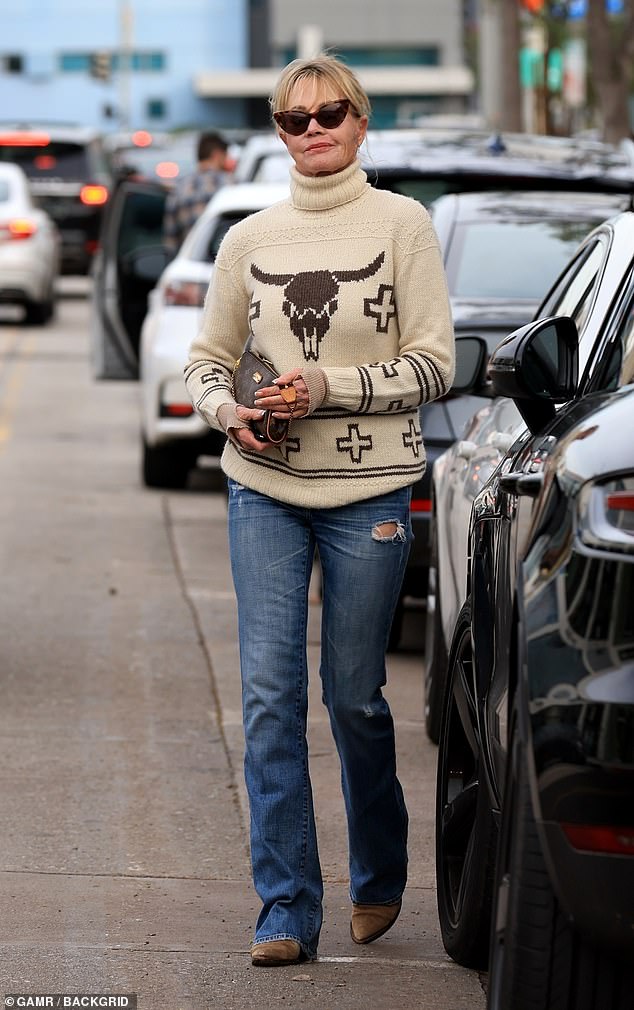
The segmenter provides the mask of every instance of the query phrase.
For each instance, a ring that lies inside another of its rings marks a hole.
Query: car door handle
[[[511,472],[500,476],[499,481],[499,486],[503,491],[520,496],[535,498],[540,494],[544,479],[543,473],[533,473],[527,474],[521,471],[519,472]]]
[[[477,445],[473,441],[462,440],[457,443],[456,450],[457,456],[467,460],[471,459],[477,448]]]

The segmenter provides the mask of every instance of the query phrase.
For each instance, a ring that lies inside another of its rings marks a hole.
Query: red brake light
[[[185,403],[181,404],[177,403],[161,404],[161,416],[168,417],[187,417],[193,414],[193,406],[189,403]]]
[[[410,506],[410,512],[418,512],[431,513],[432,509],[432,503],[431,499],[412,499]]]
[[[630,491],[615,491],[608,494],[606,500],[607,508],[611,510],[620,511],[634,511],[634,494]]]
[[[106,204],[108,197],[108,190],[105,186],[89,184],[82,186],[80,193],[80,200],[84,205],[95,206]]]
[[[634,855],[634,828],[563,823],[562,827],[570,843],[578,850],[626,855]]]
[[[5,223],[0,226],[0,232],[4,232],[10,239],[23,239],[32,237],[37,232],[37,225],[33,220],[26,218],[14,218]]]
[[[41,171],[51,171],[57,166],[57,160],[54,156],[46,154],[36,155],[34,159],[34,166]]]
[[[166,305],[179,306],[203,307],[208,287],[207,283],[179,281],[172,281],[165,286],[164,293],[164,301]]]
[[[0,146],[23,147],[46,147],[50,142],[50,136],[46,134],[39,134],[19,131],[21,132],[4,133],[0,133]]]
[[[178,164],[172,161],[163,161],[156,164],[155,171],[160,178],[169,179],[177,177],[180,171]]]
[[[132,135],[132,141],[135,146],[144,147],[150,146],[153,142],[153,138],[151,133],[145,130],[137,130]]]

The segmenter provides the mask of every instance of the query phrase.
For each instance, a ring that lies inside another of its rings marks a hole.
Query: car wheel
[[[630,971],[612,959],[607,953],[595,950],[589,942],[578,935],[558,905],[545,863],[532,808],[524,748],[513,733],[514,741],[510,746],[494,892],[494,918],[491,936],[487,1010],[558,1010],[561,1006],[569,1010],[626,1010],[631,1006],[633,977]]]
[[[143,446],[143,480],[146,486],[156,488],[180,489],[186,486],[190,469],[192,468],[192,461],[190,455],[185,447],[179,443],[154,447],[149,446],[144,439]]]
[[[54,300],[52,297],[42,302],[28,302],[25,306],[24,324],[28,326],[35,326],[44,325],[50,321],[54,313]]]
[[[465,967],[480,968],[487,966],[493,875],[496,841],[496,829],[484,776],[474,693],[474,679],[470,605],[466,604],[459,614],[451,647],[439,745],[436,803],[436,872],[438,909],[443,941],[447,953]]]
[[[432,742],[437,744],[439,740],[442,714],[442,704],[447,673],[448,657],[444,637],[440,607],[440,598],[438,590],[438,564],[435,537],[432,546],[432,560],[428,576],[427,612],[425,638],[425,668],[424,687],[425,695],[424,702],[425,724],[427,735]]]

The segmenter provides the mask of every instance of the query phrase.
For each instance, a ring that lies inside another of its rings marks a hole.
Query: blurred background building
[[[333,50],[354,66],[371,96],[375,127],[414,124],[429,116],[476,116],[493,129],[522,129],[543,132],[573,132],[594,125],[592,103],[609,111],[598,122],[612,138],[629,135],[632,116],[631,73],[634,57],[634,0],[342,0],[149,0],[21,0],[3,5],[0,38],[0,99],[4,121],[69,120],[105,131],[148,129],[155,132],[206,126],[254,128],[269,125],[267,98],[280,67],[296,56],[310,56],[325,48]],[[620,88],[618,116],[613,113],[615,87]]]
[[[376,127],[411,121],[422,114],[464,112],[473,93],[473,74],[465,64],[463,0],[396,0],[370,4],[363,0],[231,0],[23,0],[11,6],[3,5],[0,39],[0,97],[5,121],[68,120],[104,130],[139,129],[167,130],[213,124],[220,126],[261,126],[269,122],[266,100],[279,68],[297,55],[309,55],[330,46],[357,68],[373,100]]]

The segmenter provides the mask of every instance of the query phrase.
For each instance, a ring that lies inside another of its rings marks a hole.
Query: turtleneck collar
[[[296,209],[315,211],[333,209],[359,198],[367,190],[367,174],[361,169],[359,161],[355,161],[341,171],[328,176],[306,176],[299,173],[295,165],[291,165],[290,176],[291,202]]]

